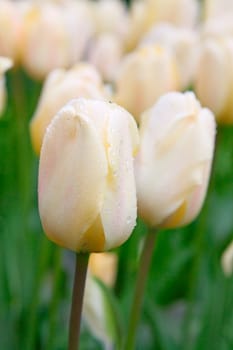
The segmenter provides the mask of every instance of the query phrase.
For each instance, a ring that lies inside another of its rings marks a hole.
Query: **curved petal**
[[[107,171],[107,162],[104,148],[100,137],[92,121],[86,115],[82,113],[82,101],[78,100],[74,100],[65,106],[52,121],[47,130],[44,139],[41,154],[39,172],[39,208],[42,224],[45,231],[49,238],[59,244],[73,250],[82,251],[88,251],[93,237],[89,237],[90,242],[84,239],[84,234],[97,219],[103,200]],[[98,251],[104,244],[104,238],[99,230],[99,237],[94,237]]]
[[[137,210],[136,205],[136,191],[133,164],[133,155],[135,139],[132,141],[132,123],[136,124],[131,115],[121,108],[113,104],[111,113],[109,116],[107,131],[107,143],[108,145],[107,152],[109,167],[106,192],[101,212],[101,216],[106,238],[106,249],[113,248],[123,243],[130,235],[136,223],[136,214]]]

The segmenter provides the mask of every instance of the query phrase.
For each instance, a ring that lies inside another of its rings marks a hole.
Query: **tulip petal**
[[[107,132],[108,153],[109,170],[106,194],[101,212],[101,216],[106,238],[106,249],[112,248],[120,245],[129,237],[136,223],[136,197],[135,182],[133,166],[133,154],[134,146],[132,142],[135,143],[136,137],[134,133],[134,142],[131,139],[132,129],[132,123],[134,123],[136,128],[136,124],[132,116],[128,114],[125,110],[113,104],[112,111],[109,117]]]
[[[103,200],[107,171],[107,162],[104,148],[98,133],[93,123],[82,111],[82,101],[78,100],[74,100],[63,108],[52,121],[47,130],[45,135],[41,152],[39,175],[39,209],[43,227],[49,238],[55,242],[70,249],[80,251],[87,251],[89,242],[84,239],[84,235],[97,219]],[[100,242],[104,246],[104,238],[100,229],[96,234],[95,240]],[[98,250],[102,247],[98,246]]]

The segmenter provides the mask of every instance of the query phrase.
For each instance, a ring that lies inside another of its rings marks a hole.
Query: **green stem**
[[[72,300],[69,329],[69,345],[68,350],[77,350],[78,348],[80,329],[82,309],[83,300],[84,292],[85,287],[86,275],[88,264],[89,254],[76,254],[76,263],[74,280]]]
[[[137,277],[135,291],[132,305],[130,315],[128,330],[127,337],[125,345],[125,350],[133,350],[135,342],[137,327],[139,320],[143,301],[143,297],[146,284],[147,278],[153,253],[155,240],[156,238],[156,233],[153,231],[149,231],[145,238],[144,244],[140,260],[139,269]]]

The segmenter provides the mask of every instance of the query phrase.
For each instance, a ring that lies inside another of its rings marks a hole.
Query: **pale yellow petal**
[[[98,217],[99,211],[102,205],[107,172],[107,162],[104,148],[99,134],[91,121],[86,115],[82,113],[82,101],[75,100],[63,108],[53,120],[46,132],[41,153],[39,173],[39,209],[43,227],[49,238],[55,242],[70,249],[77,251],[84,251],[88,250],[89,244],[83,237],[86,232]],[[102,242],[102,235],[100,239]]]
[[[116,105],[112,105],[112,111],[109,117],[107,133],[107,142],[108,146],[107,150],[109,169],[106,193],[101,211],[101,217],[105,232],[106,242],[106,249],[112,248],[120,245],[129,237],[136,223],[136,194],[134,174],[133,163],[133,147],[131,137],[131,132],[129,128],[129,124],[134,122],[132,117],[124,110]]]

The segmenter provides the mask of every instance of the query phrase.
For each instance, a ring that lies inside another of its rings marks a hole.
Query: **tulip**
[[[98,34],[105,33],[109,33],[114,34],[118,36],[123,39],[127,33],[129,24],[128,23],[128,15],[125,7],[123,3],[117,0],[100,0],[93,4],[93,21],[95,25],[96,33]]]
[[[203,105],[211,109],[214,113],[218,122],[224,124],[233,124],[233,105],[232,101],[233,87],[233,68],[232,64],[233,60],[233,39],[227,38],[221,40],[213,38],[205,41],[201,50],[197,71],[197,75],[195,81],[195,90],[198,97]]]
[[[152,106],[161,95],[167,92],[178,89],[179,81],[176,64],[174,58],[170,52],[160,46],[148,46],[140,48],[133,52],[125,56],[120,64],[118,74],[117,72],[115,81],[116,87],[116,93],[114,100],[128,110],[135,118],[138,122],[141,113]]]
[[[30,127],[31,136],[33,147],[36,153],[39,155],[45,131],[51,120],[54,116],[66,103],[75,98],[82,97],[88,98],[103,99],[108,96],[106,96],[99,74],[91,65],[81,63],[66,71],[61,69],[51,72],[45,82],[38,105],[31,122]]]
[[[104,33],[95,38],[90,46],[88,54],[87,60],[96,67],[102,76],[105,82],[109,82],[113,81],[115,75],[121,59],[123,54],[123,46],[122,42],[119,37],[113,34],[108,33]]]
[[[214,148],[215,130],[215,120],[211,111],[202,108],[192,92],[181,93],[173,92],[165,95],[150,109],[143,114],[140,127],[140,145],[138,154],[135,161],[135,167],[139,214],[146,223],[152,227],[173,228],[185,225],[192,221],[198,214],[203,203],[207,188]]]
[[[105,101],[80,98],[72,101],[63,108],[52,121],[46,131],[41,151],[39,170],[39,209],[42,225],[47,236],[53,241],[62,246],[78,252],[95,252],[104,251],[119,246],[129,237],[135,225],[136,217],[136,193],[133,166],[133,155],[137,151],[138,133],[135,121],[129,113],[117,105]]]
[[[5,85],[5,81],[4,74],[7,70],[11,68],[13,64],[12,60],[8,58],[0,56],[0,116],[4,110],[6,97]]]
[[[44,79],[50,71],[56,68],[63,68],[67,66],[68,62],[67,51],[68,53],[68,45],[66,33],[62,18],[62,13],[57,5],[50,3],[47,4],[43,3],[31,3],[25,12],[21,49],[21,60],[24,67],[29,74],[34,78],[40,80]]]
[[[21,60],[24,67],[29,74],[34,78],[40,80],[44,79],[53,69],[60,68],[67,68],[75,61],[81,57],[85,48],[86,40],[89,40],[89,28],[87,31],[85,26],[82,32],[82,38],[79,42],[76,39],[80,32],[79,23],[75,21],[74,17],[78,10],[74,8],[74,14],[71,15],[71,8],[67,5],[62,6],[51,2],[45,3],[33,3],[25,10],[23,32],[21,42]],[[84,15],[84,19],[86,11],[79,14],[80,16]],[[88,24],[91,21],[87,19]],[[75,19],[78,20],[79,16]]]
[[[147,25],[146,19],[147,15],[147,5],[144,0],[136,0],[138,1],[133,1],[130,7],[129,16],[129,21],[128,32],[126,38],[126,48],[129,52],[135,49],[141,38],[148,30]]]
[[[199,9],[198,2],[195,0],[134,0],[130,8],[129,17],[129,26],[127,38],[127,47],[130,51],[135,48],[142,37],[156,24],[163,22],[167,22],[172,24],[177,27],[190,28],[194,28],[197,23],[199,15]]]
[[[141,41],[140,46],[159,45],[167,49],[171,50],[174,55],[177,65],[178,73],[180,77],[180,87],[182,90],[188,87],[193,83],[193,79],[196,71],[197,62],[199,54],[199,42],[197,33],[193,30],[186,28],[181,28],[171,24],[167,23],[161,23],[153,26],[149,32],[143,37]]]
[[[79,61],[83,59],[89,42],[93,35],[95,30],[93,21],[92,20],[92,7],[90,2],[86,1],[78,1],[70,0],[67,2],[64,1],[63,7],[61,9],[63,13],[63,17],[68,37],[68,62],[69,66],[74,64]]]

